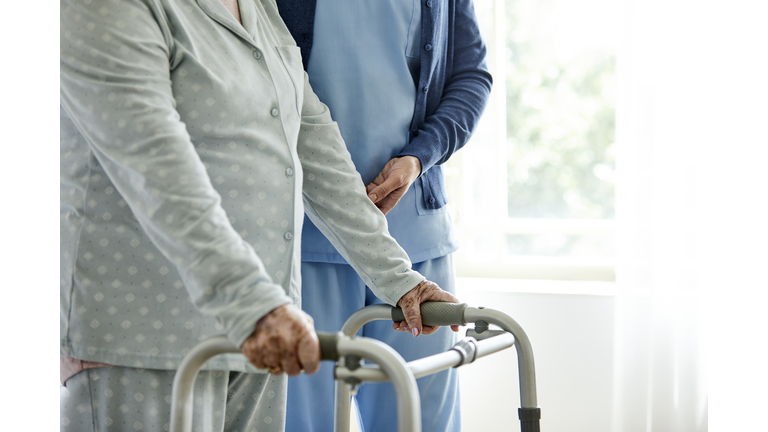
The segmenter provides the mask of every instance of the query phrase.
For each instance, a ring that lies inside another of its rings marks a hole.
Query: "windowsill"
[[[494,278],[464,277],[460,276],[457,279],[457,287],[458,291],[475,290],[489,292],[524,293],[531,294],[583,295],[612,296],[616,294],[616,283],[603,281],[575,281],[553,280],[542,280]]]
[[[558,281],[582,281],[615,282],[615,265],[613,260],[581,260],[570,258],[510,257],[501,257],[494,259],[481,260],[477,259],[470,260],[464,255],[456,254],[455,261],[458,275],[464,277],[533,280]]]

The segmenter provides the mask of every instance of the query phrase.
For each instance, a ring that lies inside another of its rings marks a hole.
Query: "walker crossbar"
[[[458,367],[468,363],[463,362],[462,354],[452,349],[448,351],[406,363],[416,379],[426,376],[454,367]],[[376,365],[365,365],[353,370],[343,366],[337,366],[335,370],[335,378],[344,381],[355,379],[364,382],[378,382],[387,381],[389,377]],[[504,334],[477,342],[477,349],[474,360],[497,352],[513,346],[515,342],[514,336],[509,332]]]

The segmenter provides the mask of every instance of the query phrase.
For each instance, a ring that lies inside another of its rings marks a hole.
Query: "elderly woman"
[[[202,338],[224,332],[246,356],[222,356],[209,362],[196,383],[196,402],[206,407],[195,411],[195,430],[280,431],[284,426],[286,376],[318,370],[319,350],[311,319],[300,310],[300,239],[304,211],[381,300],[404,307],[407,320],[392,327],[416,335],[437,330],[421,324],[417,305],[426,300],[457,301],[411,268],[407,255],[388,234],[385,218],[369,198],[327,108],[315,96],[302,69],[300,53],[271,0],[82,0],[61,0],[61,156],[61,350],[62,378],[61,409],[62,430],[161,430],[167,426],[172,375],[184,354]]]

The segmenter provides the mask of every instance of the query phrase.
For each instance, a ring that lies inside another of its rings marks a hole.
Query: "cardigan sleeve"
[[[457,0],[453,17],[449,16],[448,35],[448,47],[445,83],[442,89],[428,88],[426,117],[410,142],[398,156],[415,156],[421,161],[422,175],[434,165],[446,162],[455,152],[466,144],[475,129],[487,103],[492,85],[492,79],[486,64],[486,46],[481,36],[472,0]],[[433,98],[440,98],[436,108],[430,111],[429,106]],[[423,91],[424,83],[420,83],[419,91]]]

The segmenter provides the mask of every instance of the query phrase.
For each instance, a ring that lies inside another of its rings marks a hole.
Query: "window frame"
[[[475,133],[468,144],[444,165],[451,212],[461,248],[453,254],[458,277],[557,280],[600,281],[615,282],[615,258],[590,258],[508,255],[504,243],[506,234],[542,234],[555,233],[569,235],[584,235],[595,234],[609,236],[615,241],[615,219],[534,219],[512,218],[507,216],[507,196],[506,101],[505,4],[507,0],[475,0],[476,11],[481,3],[490,3],[493,18],[490,26],[484,26],[484,37],[488,50],[488,64],[492,74],[495,78],[488,105]],[[490,202],[490,213],[477,214],[474,204],[475,177],[481,166],[486,202]],[[493,250],[477,252],[472,241],[478,234],[489,238]],[[475,147],[481,147],[492,155],[492,162],[478,160]]]

